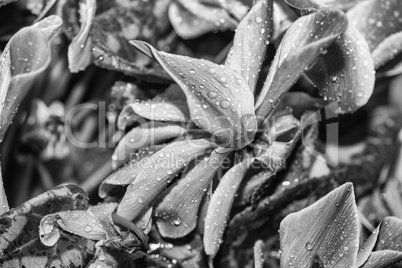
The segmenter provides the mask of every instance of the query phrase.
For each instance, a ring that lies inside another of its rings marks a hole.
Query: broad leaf
[[[235,196],[239,186],[251,163],[251,159],[247,157],[233,166],[230,170],[226,172],[212,196],[207,212],[205,220],[204,236],[203,240],[206,253],[214,257],[217,253],[221,244],[230,213]]]
[[[185,236],[191,232],[197,225],[199,207],[201,204],[202,199],[209,188],[212,180],[219,167],[220,160],[225,156],[219,154],[214,151],[209,155],[204,156],[200,159],[195,159],[195,166],[186,173],[171,187],[160,203],[156,208],[157,224],[160,233],[163,237],[176,238]]]
[[[186,0],[179,0],[176,2],[172,2],[169,7],[169,19],[176,33],[181,37],[185,39],[196,38],[208,32],[218,30],[225,30],[230,29],[234,30],[237,24],[222,7],[216,4],[204,5],[201,1],[195,0],[190,1]]]
[[[146,166],[143,166],[133,182],[129,186],[117,210],[117,214],[129,220],[136,219],[144,210],[148,208],[155,199],[169,184],[172,180],[189,162],[205,153],[213,148],[213,145],[210,141],[203,139],[197,140],[189,140],[174,142],[168,145],[150,157]],[[126,170],[128,178],[130,175],[131,170]]]
[[[349,25],[348,29],[330,46],[325,54],[319,57],[317,61],[306,73],[307,75],[319,90],[320,93],[328,103],[334,102],[338,102],[339,106],[337,112],[343,113],[348,112],[353,112],[366,103],[371,96],[374,88],[375,78],[374,63],[367,43],[363,36],[359,33],[355,27]]]
[[[359,225],[352,183],[346,183],[333,191],[310,206],[298,212],[290,214],[281,222],[280,230],[281,258],[281,267],[290,267],[294,265],[310,267],[313,259],[316,256],[324,262],[325,267],[332,267],[355,268],[359,241]]]
[[[134,128],[127,133],[120,141],[117,146],[112,156],[112,167],[115,169],[122,165],[130,160],[132,155],[140,150],[149,146],[158,145],[166,142],[172,139],[182,136],[187,130],[181,126],[172,123],[156,122],[151,121]]]
[[[385,268],[402,260],[402,220],[395,217],[386,217],[381,224],[375,249],[362,267],[363,268]]]
[[[50,62],[51,54],[50,46],[48,41],[53,35],[56,29],[60,27],[61,21],[59,17],[54,16],[46,20],[46,23],[38,23],[32,26],[23,28],[12,37],[5,48],[0,58],[0,100],[2,104],[0,111],[0,141],[2,141],[7,130],[17,112],[18,106],[27,93],[35,78],[39,75],[46,69]]]
[[[251,90],[254,92],[258,78],[258,75],[265,57],[266,51],[272,31],[273,25],[272,21],[273,9],[273,0],[259,0],[253,7],[246,16],[240,23],[236,30],[233,42],[233,46],[228,55],[225,65],[242,75],[248,84]]]
[[[69,68],[71,72],[78,72],[84,70],[92,61],[92,45],[91,41],[90,32],[93,22],[95,16],[96,8],[96,0],[80,0],[79,4],[80,24],[81,22],[80,30],[74,38],[68,48],[68,56]]]
[[[283,95],[298,79],[305,69],[311,65],[325,49],[326,49],[346,30],[348,23],[347,19],[343,12],[335,10],[323,9],[309,15],[304,16],[295,21],[284,36],[273,61],[271,68],[260,95],[256,103],[258,117],[264,118],[271,112],[275,105]]]
[[[44,193],[7,212],[0,217],[0,253],[1,257],[0,264],[3,267],[69,267],[73,266],[78,267],[85,267],[87,259],[93,252],[94,243],[68,233],[60,232],[61,238],[54,246],[50,247],[43,245],[40,240],[38,232],[39,223],[43,217],[49,214],[67,210],[81,210],[86,209],[88,199],[85,193],[79,188],[73,185],[55,187],[54,189]]]
[[[300,10],[305,9],[309,9],[313,8],[316,9],[328,7],[333,8],[345,10],[349,9],[356,5],[358,3],[363,1],[365,0],[285,0],[285,2],[289,4],[291,6],[296,8]]]
[[[182,89],[186,95],[191,117],[191,118],[199,127],[208,131],[214,135],[217,143],[224,147],[241,148],[250,143],[255,134],[256,128],[256,122],[253,105],[254,99],[252,93],[244,79],[236,72],[222,65],[218,65],[205,60],[176,55],[158,51],[148,44],[140,41],[132,41],[131,44],[146,55],[158,61],[161,65],[177,83]]]

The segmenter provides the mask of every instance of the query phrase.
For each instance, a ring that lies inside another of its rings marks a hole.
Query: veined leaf
[[[381,224],[376,245],[374,251],[370,255],[370,256],[361,268],[385,268],[402,260],[402,220],[398,218],[394,217],[386,217]]]
[[[17,111],[17,107],[27,93],[35,78],[39,75],[46,69],[50,62],[51,54],[50,46],[48,41],[53,35],[56,29],[60,28],[61,22],[60,18],[55,15],[50,18],[45,20],[46,23],[38,23],[32,26],[23,28],[12,37],[6,46],[0,58],[0,100],[3,104],[0,110],[0,143],[3,139],[5,134]]]
[[[51,247],[46,246],[41,243],[38,232],[39,223],[43,217],[49,214],[67,210],[81,210],[86,209],[88,199],[85,193],[79,187],[72,185],[55,187],[54,189],[44,193],[7,212],[0,217],[0,256],[0,265],[3,267],[32,267],[36,268],[43,267],[70,267],[74,265],[76,267],[85,267],[87,259],[93,252],[94,243],[68,233],[61,232],[61,239]]]
[[[244,160],[234,165],[230,170],[226,172],[212,196],[207,212],[205,220],[204,236],[203,240],[206,253],[214,257],[216,255],[223,240],[222,240],[229,216],[236,193],[244,176],[246,173],[251,162],[249,158],[247,156]]]
[[[213,144],[208,140],[201,139],[197,140],[189,140],[174,142],[168,145],[155,154],[150,157],[147,166],[143,166],[133,182],[129,186],[117,210],[117,214],[131,221],[137,218],[144,210],[148,208],[155,199],[169,184],[176,174],[178,174],[192,160],[204,154],[209,150],[213,149]],[[126,170],[128,178],[131,170]]]
[[[169,19],[176,33],[181,37],[185,39],[195,38],[211,31],[234,29],[237,24],[222,7],[217,4],[215,5],[212,3],[207,6],[197,0],[187,1],[189,0],[179,0],[176,2],[172,2],[169,7]]]
[[[84,70],[92,61],[92,46],[90,32],[93,22],[95,16],[96,8],[96,0],[79,0],[79,7],[80,21],[81,25],[80,30],[74,38],[68,48],[68,57],[69,67],[70,71],[74,73]]]
[[[240,23],[236,30],[233,42],[233,46],[228,55],[225,65],[242,75],[248,84],[253,93],[258,79],[258,75],[265,57],[266,51],[273,28],[272,15],[273,17],[273,0],[259,0],[252,8],[246,16]]]
[[[252,93],[244,79],[239,74],[223,65],[218,65],[202,59],[197,59],[158,51],[148,44],[140,41],[132,41],[131,44],[146,55],[158,61],[161,65],[172,77],[182,89],[186,95],[191,117],[197,126],[213,134],[216,141],[220,145],[224,147],[237,148],[241,148],[250,143],[254,136],[256,131],[256,120],[253,107],[254,99]]]
[[[343,113],[348,112],[353,112],[363,105],[366,104],[374,89],[375,77],[374,65],[369,48],[365,39],[351,24],[348,29],[330,46],[325,54],[319,57],[317,61],[306,73],[311,80],[317,87],[320,93],[328,103],[334,102],[338,102],[339,106],[337,112]]]
[[[120,141],[117,146],[112,156],[112,167],[115,169],[119,167],[123,164],[127,162],[131,159],[131,155],[146,147],[161,144],[175,138],[182,136],[187,131],[184,127],[171,123],[157,122],[151,121],[134,128],[127,133]]]
[[[195,159],[196,165],[183,175],[169,190],[160,203],[156,208],[157,224],[160,233],[163,237],[176,238],[183,237],[190,233],[197,225],[199,207],[201,204],[202,199],[209,188],[212,180],[219,167],[220,160],[226,155],[219,154],[214,151],[209,155],[204,156],[200,159]]]
[[[359,224],[357,216],[357,212],[352,183],[346,183],[333,191],[310,206],[298,212],[289,214],[281,223],[280,230],[281,256],[280,267],[305,266],[310,267],[315,256],[324,261],[323,265],[331,267],[355,268],[359,242]]]
[[[275,105],[286,92],[298,79],[307,67],[311,65],[325,49],[327,49],[335,40],[339,36],[346,30],[348,23],[346,16],[340,10],[323,9],[309,15],[304,16],[296,20],[285,34],[279,47],[272,63],[271,68],[262,90],[256,104],[257,111],[256,113],[258,118],[265,118],[272,110]]]

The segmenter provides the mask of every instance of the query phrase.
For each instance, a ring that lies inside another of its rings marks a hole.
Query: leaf
[[[318,256],[324,263],[325,267],[330,267],[355,268],[359,241],[359,225],[352,183],[346,183],[331,192],[310,206],[298,212],[290,214],[282,220],[280,228],[280,241],[282,253],[280,262],[282,267],[290,267],[296,264],[299,266],[309,266],[314,256]]]
[[[386,217],[382,223],[380,228],[376,245],[374,250],[362,268],[384,268],[401,261],[402,259],[402,220],[395,217]]]
[[[254,260],[255,268],[263,268],[264,266],[264,252],[265,242],[264,244],[263,240],[257,240],[254,245]]]
[[[315,8],[313,9],[328,8],[334,8],[338,9],[347,10],[351,8],[360,2],[364,1],[366,0],[285,0],[285,2],[291,6],[296,8],[300,10],[304,9],[308,9]]]
[[[199,206],[201,205],[202,199],[207,191],[215,174],[220,166],[220,160],[226,155],[221,155],[213,151],[211,155],[207,155],[195,160],[195,165],[193,168],[189,169],[187,173],[183,174],[179,180],[175,184],[171,186],[168,192],[163,198],[156,208],[156,222],[160,233],[163,237],[172,238],[178,238],[183,237],[190,233],[197,225]]]
[[[384,39],[384,41],[380,43],[372,53],[373,61],[374,59],[375,69],[377,69],[383,66],[388,67],[386,63],[393,60],[398,56],[400,56],[400,52],[402,52],[402,41],[401,43],[402,37],[402,31],[394,34],[392,34]],[[398,63],[400,64],[399,60]]]
[[[50,62],[51,52],[48,40],[54,34],[55,30],[60,27],[61,22],[59,17],[54,16],[46,20],[46,24],[38,23],[32,26],[23,28],[12,37],[6,46],[0,58],[0,101],[2,104],[0,111],[0,142],[3,140],[4,136],[16,113],[18,106],[30,88],[35,78],[41,74],[46,69]]]
[[[169,184],[174,177],[176,175],[192,160],[204,154],[213,148],[213,144],[209,141],[204,139],[200,139],[196,140],[186,140],[171,143],[149,158],[148,165],[143,167],[134,180],[129,186],[117,210],[117,214],[131,221],[137,218],[144,210],[148,208],[155,199]],[[128,171],[127,178],[131,175],[129,169]]]
[[[170,4],[168,13],[170,21],[175,31],[181,38],[186,39],[195,38],[212,31],[221,31],[229,29],[235,30],[237,24],[227,13],[227,12],[218,5],[211,4],[205,5],[197,0],[192,1],[182,0],[177,1]]]
[[[258,79],[258,75],[265,57],[267,47],[269,43],[269,39],[272,33],[273,24],[272,20],[273,12],[273,0],[261,0],[256,3],[237,27],[233,42],[234,44],[229,53],[226,60],[225,65],[243,76],[253,93]]]
[[[7,199],[6,193],[5,192],[3,180],[1,170],[0,171],[0,215],[8,211],[9,211],[9,205]]]
[[[373,249],[374,249],[378,236],[381,224],[373,231],[373,232],[365,242],[360,247],[357,256],[357,262],[356,267],[361,267],[367,260],[371,254]]]
[[[138,152],[134,154],[134,158],[128,163],[123,167],[119,169],[107,177],[101,184],[99,188],[99,197],[104,198],[109,195],[113,195],[114,192],[118,192],[118,190],[132,183],[138,174],[141,172],[142,168],[146,167],[150,165],[150,157],[155,153],[164,147],[164,145],[160,146],[156,146],[145,149]]]
[[[212,196],[207,212],[205,220],[204,236],[203,240],[206,254],[214,257],[217,253],[222,242],[224,233],[235,196],[238,189],[243,178],[246,173],[251,162],[249,158],[245,157],[246,158],[236,164],[230,169],[225,174],[219,183],[218,186]]]
[[[62,238],[52,247],[47,247],[40,242],[38,231],[39,224],[42,218],[48,214],[68,210],[82,210],[87,208],[88,198],[84,192],[76,186],[72,185],[66,185],[57,187],[34,198],[26,202],[20,206],[7,212],[0,217],[0,257],[0,266],[5,267],[70,267],[74,265],[76,267],[85,267],[86,260],[92,253],[94,244],[71,234],[61,232]]]
[[[80,21],[81,25],[78,34],[74,38],[68,48],[68,56],[69,68],[70,72],[75,73],[84,70],[92,61],[92,44],[90,35],[90,31],[92,26],[95,15],[96,9],[96,0],[79,0],[79,7]]]
[[[250,143],[255,135],[256,127],[256,121],[253,104],[254,98],[244,79],[238,74],[230,69],[222,65],[218,65],[202,59],[198,59],[177,55],[157,51],[150,45],[140,41],[132,41],[131,44],[146,55],[158,61],[161,65],[183,90],[186,95],[191,118],[197,126],[213,134],[217,143],[224,147],[237,148],[241,148]]]
[[[338,112],[342,113],[353,112],[366,103],[371,96],[374,88],[375,78],[374,64],[367,43],[362,35],[350,24],[348,28],[328,49],[327,53],[319,57],[317,61],[306,73],[319,90],[320,94],[324,96],[324,100],[330,103],[335,101],[339,103]]]
[[[117,146],[112,156],[112,165],[113,169],[117,168],[130,160],[132,155],[140,150],[149,146],[158,145],[166,142],[172,139],[180,137],[186,133],[186,129],[181,126],[172,123],[156,122],[151,121],[143,124],[130,130],[120,141]]]
[[[283,38],[272,63],[270,71],[255,105],[257,109],[256,113],[258,118],[265,118],[272,110],[275,105],[283,95],[297,80],[304,71],[306,67],[309,67],[318,57],[321,53],[333,43],[335,39],[339,36],[346,30],[348,22],[345,15],[340,11],[327,9],[323,9],[309,15],[297,19],[288,30]]]
[[[234,17],[237,21],[241,21],[245,16],[251,7],[252,1],[234,0],[218,0],[219,4],[227,11],[230,16]]]

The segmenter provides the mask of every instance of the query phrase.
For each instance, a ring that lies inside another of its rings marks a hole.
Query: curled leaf
[[[9,41],[0,58],[0,100],[2,104],[0,111],[0,141],[2,141],[9,125],[12,121],[16,113],[19,104],[27,93],[35,78],[39,75],[46,69],[50,62],[51,56],[51,51],[48,39],[53,35],[56,28],[60,27],[60,18],[54,16],[50,19],[46,20],[44,24],[38,23],[30,27],[26,27],[17,32]]]
[[[201,204],[202,199],[207,191],[213,178],[219,167],[220,160],[224,155],[217,154],[214,150],[211,154],[195,160],[196,165],[183,175],[169,190],[160,203],[156,208],[157,224],[160,233],[163,237],[176,238],[185,236],[191,232],[197,225],[199,207]],[[187,193],[184,195],[181,193]]]
[[[90,32],[93,22],[95,16],[96,8],[96,0],[79,0],[79,9],[81,26],[79,31],[72,41],[68,49],[68,56],[69,68],[71,72],[78,72],[85,69],[92,61],[92,46],[91,41]]]
[[[324,96],[324,100],[328,102],[338,102],[339,106],[337,112],[343,113],[348,112],[353,112],[363,105],[366,104],[372,93],[374,88],[375,76],[374,65],[369,48],[365,39],[351,24],[348,28],[327,50],[327,53],[319,57],[317,61],[306,73],[319,90],[320,94]]]
[[[270,36],[272,32],[273,0],[261,0],[256,3],[237,27],[233,42],[233,46],[228,55],[225,65],[242,75],[248,84],[253,93],[254,92],[261,66],[265,58],[266,49],[269,43]]]
[[[252,93],[244,79],[236,72],[222,65],[218,65],[202,59],[197,59],[158,51],[148,44],[140,41],[132,41],[131,44],[146,55],[158,61],[161,65],[183,90],[187,98],[187,103],[189,107],[191,118],[199,127],[213,134],[217,143],[224,147],[237,148],[241,148],[250,143],[254,136],[256,131],[256,120],[253,107],[254,99]]]
[[[352,183],[346,183],[328,194],[310,206],[298,212],[289,214],[281,223],[280,230],[280,241],[282,253],[280,263],[280,267],[290,267],[294,265],[310,267],[312,264],[312,260],[316,255],[321,260],[325,266],[352,268],[356,267],[356,257],[358,252],[359,236],[359,225]]]
[[[294,84],[304,71],[306,67],[309,67],[318,57],[327,48],[346,30],[348,23],[347,19],[343,12],[337,10],[323,9],[311,14],[301,17],[295,21],[285,34],[283,38],[272,63],[271,68],[262,90],[256,104],[258,117],[265,118],[272,110],[276,103],[290,87]]]
[[[246,157],[244,160],[234,165],[230,170],[226,172],[212,196],[207,212],[205,220],[204,235],[203,242],[204,240],[205,253],[214,257],[217,253],[222,242],[224,233],[235,196],[239,186],[251,163],[250,159]]]
[[[129,186],[117,210],[117,214],[129,220],[136,219],[144,210],[148,208],[158,195],[168,186],[171,181],[189,162],[205,153],[213,148],[213,144],[209,141],[204,139],[189,140],[174,142],[168,145],[150,157],[147,166],[143,166],[133,182]],[[127,177],[130,173],[130,170],[124,170],[128,172]]]

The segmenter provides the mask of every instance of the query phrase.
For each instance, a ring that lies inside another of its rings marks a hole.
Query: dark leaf
[[[241,75],[223,65],[219,65],[202,59],[197,59],[158,51],[148,44],[140,41],[132,41],[131,44],[146,55],[158,61],[161,65],[172,77],[182,89],[186,95],[191,117],[197,126],[213,134],[219,144],[224,147],[241,148],[250,143],[255,134],[256,128],[256,122],[254,112],[254,98],[251,91],[244,80]]]
[[[40,240],[38,230],[39,224],[42,218],[49,214],[69,210],[81,210],[86,209],[88,199],[85,193],[79,188],[73,185],[55,187],[54,189],[44,193],[7,212],[0,217],[0,253],[2,257],[0,263],[4,267],[57,267],[85,267],[86,260],[93,252],[93,243],[72,234],[61,232],[61,239],[54,246],[50,247],[43,245]]]
[[[312,205],[298,212],[290,214],[281,222],[280,233],[281,251],[281,267],[290,267],[294,265],[310,267],[312,260],[316,254],[324,262],[324,266],[352,268],[356,267],[356,257],[358,252],[359,236],[359,225],[352,183],[347,183],[339,187]]]
[[[271,69],[265,82],[261,93],[256,103],[257,111],[257,115],[259,119],[264,118],[271,112],[276,103],[283,95],[297,80],[307,67],[311,65],[325,49],[329,47],[335,40],[339,36],[346,30],[348,23],[347,19],[343,12],[336,10],[324,9],[300,18],[294,22],[284,36],[273,61]]]

